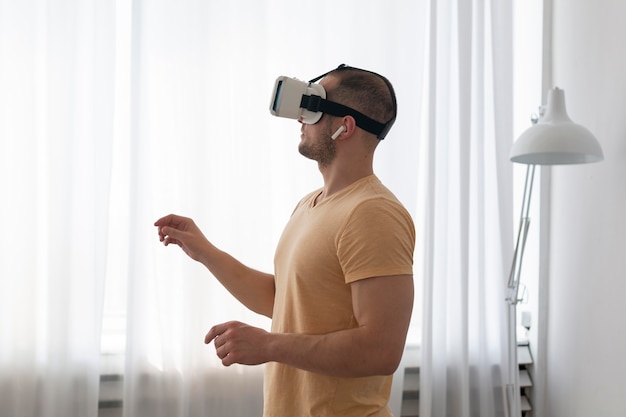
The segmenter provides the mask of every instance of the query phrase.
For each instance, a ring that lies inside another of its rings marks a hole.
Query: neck
[[[352,164],[345,164],[338,160],[336,160],[328,166],[319,168],[324,180],[323,190],[316,202],[317,203],[359,180],[366,177],[374,174],[372,165],[370,159],[370,163]]]

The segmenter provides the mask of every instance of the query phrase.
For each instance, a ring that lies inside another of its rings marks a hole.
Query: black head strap
[[[301,102],[300,107],[313,112],[320,112],[334,116],[341,117],[349,115],[355,118],[356,125],[369,132],[376,135],[380,139],[384,139],[384,134],[381,138],[381,133],[388,131],[385,124],[380,123],[358,111],[347,106],[321,98],[320,96],[314,95],[309,96],[303,95]]]

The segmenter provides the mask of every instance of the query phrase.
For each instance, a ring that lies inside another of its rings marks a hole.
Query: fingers
[[[160,218],[156,221],[154,222],[154,226],[161,226],[165,224],[169,223],[169,218],[174,215],[171,214]]]
[[[209,344],[212,340],[225,333],[231,328],[241,326],[244,324],[234,321],[224,323],[213,326],[205,336],[205,344]]]
[[[206,335],[204,341],[205,344],[210,344],[213,340],[215,346],[216,354],[221,361],[224,366],[229,366],[233,363],[228,359],[227,339],[226,335],[223,334],[226,333],[229,323],[224,323],[212,327]]]
[[[163,217],[157,220],[154,224],[154,226],[162,226],[176,224],[180,223],[182,219],[185,219],[182,217],[174,214],[170,214],[168,215]]]
[[[165,216],[157,220],[154,224],[158,229],[159,241],[161,242],[165,242],[168,231],[164,230],[166,226],[171,224],[173,219],[176,216],[172,214]],[[165,243],[166,245],[169,243]]]
[[[163,241],[166,246],[171,243],[178,244],[181,242],[183,236],[183,232],[173,227],[163,227],[159,229],[159,238],[162,243]]]
[[[246,363],[239,361],[242,359],[240,355],[234,353],[234,350],[240,350],[242,341],[241,337],[237,335],[237,329],[246,326],[242,323],[235,321],[225,323],[216,325],[212,327],[206,335],[204,340],[205,344],[214,343],[216,354],[224,366],[229,366],[235,363]]]
[[[166,226],[170,226],[175,228],[179,228],[193,222],[190,218],[180,216],[171,214],[158,219],[153,225],[160,228]]]
[[[171,214],[161,218],[157,220],[154,224],[158,229],[159,241],[164,242],[165,246],[170,245],[168,244],[172,243],[178,244],[181,233],[181,226],[190,221],[190,219],[180,216]]]

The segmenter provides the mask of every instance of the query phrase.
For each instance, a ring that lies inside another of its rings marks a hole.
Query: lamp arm
[[[529,212],[534,181],[535,165],[530,164],[527,167],[525,182],[517,239],[507,286],[508,290],[506,301],[510,304],[516,304],[520,301],[518,296],[523,259],[530,222]]]

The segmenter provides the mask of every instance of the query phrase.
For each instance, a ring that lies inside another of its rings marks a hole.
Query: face
[[[310,159],[317,161],[320,167],[325,167],[331,164],[335,158],[336,154],[336,142],[330,137],[333,134],[331,125],[334,117],[327,115],[323,115],[321,119],[316,123],[311,125],[302,123],[301,132],[301,141],[299,145],[299,152],[304,156]],[[326,77],[321,83],[328,92],[331,82],[330,77]]]

